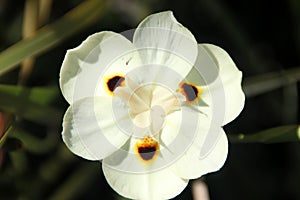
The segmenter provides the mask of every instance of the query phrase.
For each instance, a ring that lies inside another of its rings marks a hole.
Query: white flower
[[[70,105],[64,117],[62,134],[64,142],[74,154],[90,160],[102,160],[102,166],[105,177],[113,189],[125,197],[136,199],[169,199],[179,194],[187,185],[189,179],[197,178],[207,173],[215,171],[222,167],[226,159],[228,151],[228,142],[222,126],[233,120],[241,111],[244,105],[244,94],[241,88],[242,73],[238,70],[228,54],[219,47],[209,44],[198,44],[190,31],[178,23],[171,12],[167,11],[151,15],[142,21],[134,32],[132,42],[122,35],[130,36],[131,31],[120,34],[106,31],[95,34],[89,37],[78,47],[67,52],[60,74],[60,85],[63,95]]]

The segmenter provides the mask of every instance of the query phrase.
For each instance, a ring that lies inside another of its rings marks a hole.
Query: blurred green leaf
[[[52,149],[57,145],[57,141],[58,137],[57,134],[50,132],[49,131],[45,138],[39,138],[32,135],[30,133],[23,129],[19,127],[14,123],[15,124],[11,125],[4,135],[0,140],[0,148],[4,148],[7,151],[13,151],[22,148],[26,149],[26,151],[37,154],[41,154],[49,152]]]
[[[37,154],[41,154],[49,152],[52,149],[57,145],[58,137],[57,133],[49,132],[48,132],[44,138],[42,138],[36,137],[31,134],[30,133],[14,124],[10,134],[9,135],[9,139],[15,139],[13,138],[20,140],[22,143],[22,148],[26,149],[26,151]]]
[[[261,131],[257,133],[251,134],[243,134],[233,135],[229,134],[228,137],[231,143],[272,143],[293,142],[299,142],[300,140],[300,126],[298,125],[288,125],[286,126],[281,126]]]
[[[22,40],[19,42],[0,53],[0,76],[6,72],[15,68],[21,62],[26,58],[29,57],[38,55],[52,48],[60,43],[72,35],[84,29],[90,25],[96,22],[104,13],[106,9],[105,2],[102,0],[88,0],[90,1],[85,1],[62,17],[62,18],[52,24],[46,26],[40,29],[36,32],[35,36],[27,39]]]
[[[91,181],[95,176],[99,174],[100,167],[101,166],[97,163],[90,164],[84,163],[77,167],[76,169],[65,181],[61,183],[61,184],[58,188],[52,195],[49,199],[50,200],[55,200],[59,199],[70,200],[74,199],[81,191],[81,189],[86,187],[87,183]]]
[[[7,152],[15,151],[21,149],[23,146],[22,141],[16,138],[8,138],[5,142],[4,146],[3,144],[3,149]]]
[[[62,111],[61,111],[54,107],[49,105],[48,104],[56,98],[57,98],[58,92],[56,88],[32,88],[32,89],[21,87],[9,85],[0,85],[0,110],[2,110],[35,122],[40,123],[47,125],[54,125],[58,124],[61,120],[62,115]]]
[[[298,82],[300,79],[300,69],[298,66],[297,68],[293,68],[288,70],[283,71],[275,72],[259,75],[252,77],[246,78],[243,84],[243,89],[247,97],[250,97],[262,94],[291,84]]]
[[[7,95],[18,96],[23,94],[26,93],[28,94],[28,98],[34,102],[40,105],[47,105],[54,101],[59,95],[59,91],[58,88],[54,87],[37,87],[30,89],[25,88],[18,86],[20,87],[13,85],[1,85],[0,83],[0,96],[2,96]]]

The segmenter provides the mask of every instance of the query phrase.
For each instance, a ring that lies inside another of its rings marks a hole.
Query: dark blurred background
[[[282,72],[299,66],[300,42],[300,0],[277,1],[257,0],[236,1],[230,0],[148,0],[111,0],[104,16],[87,29],[73,36],[58,46],[38,57],[33,71],[28,82],[27,86],[53,86],[58,87],[58,76],[61,64],[67,49],[76,47],[90,34],[104,30],[111,30],[119,32],[136,27],[142,18],[151,13],[167,10],[172,10],[176,18],[193,33],[199,43],[210,43],[218,45],[228,52],[244,75],[244,81],[255,76],[271,72]],[[50,132],[57,135],[57,143],[51,151],[38,155],[22,149],[5,154],[3,164],[0,170],[0,199],[68,199],[116,199],[120,198],[107,184],[103,175],[100,164],[83,160],[74,156],[70,157],[60,138],[61,127],[44,127],[25,120],[20,123],[32,134],[42,138]],[[231,143],[228,158],[222,170],[205,176],[205,180],[208,185],[211,200],[300,200],[300,147],[299,142],[293,143],[263,144],[243,144]],[[272,91],[248,97],[242,114],[233,122],[225,126],[227,134],[249,134],[277,126],[299,123],[299,83],[294,83]],[[0,50],[3,50],[22,38],[21,32],[24,4],[23,0],[0,0]],[[51,23],[81,2],[70,0],[62,1],[54,0],[49,21]],[[27,169],[18,171],[13,161],[18,151],[27,157]],[[18,76],[18,68],[0,78],[1,83],[16,84]],[[190,184],[176,199],[192,199]],[[61,95],[53,104],[62,110],[67,109],[67,104]]]

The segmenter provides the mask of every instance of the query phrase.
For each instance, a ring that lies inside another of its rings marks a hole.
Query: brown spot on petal
[[[180,89],[179,90],[186,98],[186,102],[190,104],[192,104],[198,101],[199,97],[200,99],[201,90],[199,86],[189,83],[184,82],[179,85]]]
[[[124,86],[125,84],[125,79],[123,75],[120,75],[116,74],[111,76],[110,76],[105,79],[105,82],[108,93],[112,95],[115,89],[120,86]]]
[[[159,149],[159,145],[157,141],[156,141],[150,136],[146,136],[142,141],[138,141],[135,146],[135,150],[139,158],[143,161],[148,163],[149,162],[154,160],[156,156]]]
[[[141,159],[148,161],[146,160],[151,160],[154,156],[156,149],[157,148],[153,146],[149,146],[147,147],[138,147],[138,151],[139,155],[143,158]]]

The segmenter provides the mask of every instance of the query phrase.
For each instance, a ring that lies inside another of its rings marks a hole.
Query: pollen
[[[146,136],[140,141],[136,142],[135,147],[135,151],[140,159],[144,162],[148,163],[154,160],[156,156],[159,149],[159,145],[157,141],[156,141],[150,136]]]
[[[103,80],[105,80],[105,84],[107,92],[112,95],[114,91],[117,87],[124,86],[125,84],[125,79],[123,75],[115,74],[114,75],[107,77]]]
[[[200,87],[191,83],[183,82],[179,85],[180,90],[176,90],[180,92],[186,97],[186,101],[188,104],[192,104],[196,102],[197,102],[200,97],[202,91]]]

